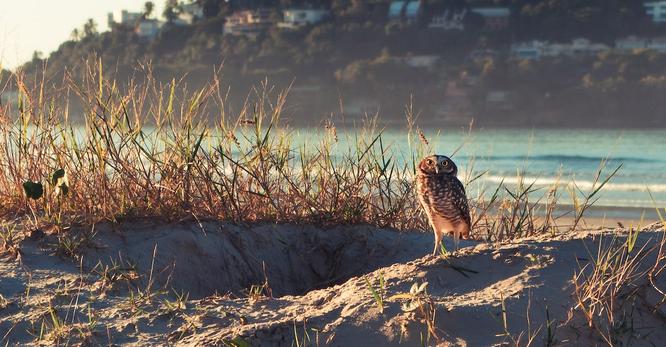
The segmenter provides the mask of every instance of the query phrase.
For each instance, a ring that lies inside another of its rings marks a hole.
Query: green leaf
[[[57,186],[60,180],[65,178],[65,170],[61,168],[53,172],[51,181],[52,185]]]
[[[237,337],[232,340],[228,341],[225,341],[225,344],[230,346],[239,347],[250,347],[251,345],[247,341],[240,337]]]
[[[32,199],[35,200],[40,199],[43,194],[44,190],[42,184],[38,182],[27,181],[23,183],[23,185],[24,191],[27,197]]]
[[[383,312],[383,301],[381,296],[379,292],[374,288],[370,282],[367,277],[364,277],[365,282],[371,293],[374,299],[382,312]],[[380,291],[382,282],[381,281],[381,276],[380,279]]]
[[[65,170],[61,168],[53,172],[51,179],[51,183],[54,187],[55,195],[60,196],[68,194],[69,189],[68,182]]]

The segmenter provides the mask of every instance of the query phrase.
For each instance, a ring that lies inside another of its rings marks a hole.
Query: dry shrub
[[[233,116],[227,114],[227,99],[216,77],[204,88],[190,92],[176,80],[164,84],[152,79],[149,66],[141,80],[130,80],[125,86],[106,78],[101,64],[88,66],[85,81],[67,80],[62,88],[53,88],[43,78],[28,84],[22,75],[14,76],[21,95],[15,105],[5,105],[0,110],[0,213],[10,219],[22,218],[36,224],[49,223],[58,227],[74,223],[90,224],[139,217],[158,217],[164,220],[212,218],[240,222],[310,223],[323,226],[338,224],[366,224],[403,230],[428,228],[414,193],[413,177],[418,159],[432,151],[430,143],[417,124],[411,106],[407,108],[407,141],[412,151],[401,162],[393,150],[385,144],[375,119],[369,119],[362,128],[344,134],[331,122],[326,123],[320,136],[301,146],[292,145],[292,131],[280,121],[288,93],[277,93],[266,83],[253,90],[242,109]],[[536,202],[528,200],[534,191],[531,185],[522,182],[514,191],[499,183],[494,194],[478,193],[471,202],[476,237],[495,241],[553,231],[553,212],[557,199],[557,185]],[[82,107],[82,123],[71,122],[68,106],[71,94]],[[43,196],[32,200],[25,195],[38,185],[43,188]],[[472,161],[468,166],[468,186],[484,174],[474,174]]]
[[[634,321],[639,316],[656,312],[659,307],[650,307],[645,299],[646,291],[651,290],[659,291],[652,280],[648,281],[646,277],[651,279],[656,269],[662,269],[664,259],[660,253],[666,240],[662,237],[659,243],[651,239],[638,247],[637,242],[640,232],[632,230],[626,238],[610,236],[600,238],[596,256],[592,261],[584,266],[573,276],[574,300],[576,304],[571,311],[570,318],[582,317],[588,328],[610,346],[621,344],[640,336]],[[654,266],[648,265],[655,255]]]

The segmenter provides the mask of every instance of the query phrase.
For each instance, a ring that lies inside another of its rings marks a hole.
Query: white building
[[[545,44],[542,49],[541,56],[546,57],[572,56],[571,45],[567,44],[553,43],[555,44]]]
[[[593,56],[601,53],[610,51],[610,47],[604,44],[598,43],[594,43],[587,39],[583,38],[578,38],[569,43],[550,43],[543,41],[535,41],[512,44],[510,52],[511,56],[518,59],[538,60],[544,57],[558,57],[565,56],[578,57]]]
[[[143,12],[130,12],[126,10],[122,10],[120,13],[120,21],[116,23],[115,16],[118,12],[114,13],[110,12],[107,19],[109,27],[113,27],[113,25],[122,24],[120,25],[132,26],[136,25],[143,17]]]
[[[616,40],[615,45],[615,50],[619,53],[632,53],[641,50],[646,50],[644,49],[655,51],[661,53],[666,53],[666,37],[662,37],[652,38],[652,39],[633,36],[626,37]]]
[[[126,10],[122,10],[121,13],[121,24],[133,24],[135,23],[142,18],[143,18],[143,13],[141,12],[130,12]]]
[[[600,53],[610,51],[610,47],[604,44],[598,43],[593,43],[589,40],[584,38],[577,38],[572,41],[571,48],[571,55],[576,56],[591,56],[596,55]]]
[[[409,23],[412,23],[417,21],[423,10],[422,2],[417,0],[413,0],[411,1],[392,1],[389,6],[389,10],[388,17],[391,20],[403,20]]]
[[[511,45],[510,52],[511,56],[518,59],[533,60],[538,60],[542,57],[544,49],[548,43],[541,41],[535,40],[528,42],[523,42]]]
[[[424,68],[429,69],[434,67],[440,59],[440,57],[435,55],[415,55],[411,56],[407,56],[402,58],[402,62],[406,65],[415,68]]]
[[[446,10],[443,14],[434,16],[429,24],[429,28],[433,29],[452,30],[464,30],[464,25],[463,21],[467,11],[466,9],[461,11],[452,11]]]
[[[283,11],[283,22],[278,23],[278,27],[283,28],[291,28],[289,29],[298,28],[304,26],[318,23],[325,19],[328,16],[329,12],[328,10],[320,9],[287,9]]]
[[[161,29],[164,23],[155,19],[146,19],[143,12],[130,12],[126,10],[122,10],[120,13],[120,21],[116,22],[113,12],[108,14],[108,23],[110,28],[120,25],[129,28],[134,29],[134,31],[140,38],[151,39],[157,36]]]
[[[238,11],[226,17],[223,33],[225,35],[238,35],[255,36],[269,28],[273,23],[271,20],[271,11],[266,9],[258,9],[256,10],[248,10]]]
[[[633,52],[637,50],[644,49],[648,47],[649,40],[645,38],[641,38],[634,36],[628,36],[628,37],[617,39],[615,42],[615,50],[621,53],[629,53]]]
[[[203,7],[195,2],[191,2],[193,3],[182,4],[180,14],[179,12],[178,17],[174,20],[174,24],[179,25],[191,25],[197,20],[203,18]]]
[[[160,21],[151,19],[144,19],[139,22],[135,29],[135,32],[140,38],[151,39],[155,37],[159,34],[161,28],[164,23]]]
[[[666,37],[661,37],[659,38],[655,38],[651,39],[646,48],[660,53],[666,53]]]
[[[643,4],[646,10],[647,15],[651,17],[652,21],[655,23],[666,23],[666,1],[655,1],[651,2],[647,2]]]
[[[406,3],[406,1],[394,1],[390,3],[389,9],[388,18],[393,20],[402,18],[401,17]]]
[[[509,24],[509,19],[511,12],[509,8],[503,7],[477,7],[471,9],[471,13],[472,12],[481,16],[484,18],[484,26],[486,30],[501,30],[506,28]]]

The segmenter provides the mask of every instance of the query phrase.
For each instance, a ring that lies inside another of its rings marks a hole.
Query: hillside
[[[537,40],[566,44],[581,36],[594,43],[612,48],[618,39],[631,35],[650,38],[666,33],[665,27],[651,23],[640,1],[555,1],[533,0],[493,1],[424,1],[418,16],[412,20],[388,18],[391,1],[349,1],[343,0],[314,2],[294,1],[226,1],[202,0],[203,16],[189,25],[177,25],[167,21],[156,36],[147,39],[137,35],[134,27],[118,26],[109,32],[97,33],[90,24],[48,57],[47,78],[58,84],[67,71],[75,79],[81,79],[85,59],[100,57],[107,72],[121,81],[137,76],[137,67],[149,61],[152,73],[163,82],[183,76],[191,87],[200,87],[212,79],[215,67],[224,66],[221,70],[223,84],[230,87],[229,103],[238,108],[251,88],[266,80],[280,90],[291,86],[290,112],[293,123],[316,125],[321,118],[335,113],[350,122],[366,113],[382,112],[382,120],[388,123],[402,119],[404,106],[412,100],[423,121],[441,124],[466,124],[473,118],[482,125],[605,126],[651,126],[661,124],[666,103],[660,96],[666,91],[665,56],[661,53],[646,49],[623,52],[612,49],[595,54],[546,57],[536,60],[516,59],[511,53],[512,45]],[[330,9],[329,15],[320,22],[288,30],[272,25],[254,35],[223,35],[225,19],[243,9],[268,9],[267,16],[273,23],[282,20],[282,10],[306,5]],[[479,6],[502,6],[512,13],[505,28],[489,30],[483,17],[472,10]],[[468,11],[463,21],[464,30],[437,30],[428,26],[443,11]],[[30,76],[38,74],[45,62],[37,55],[21,70]]]

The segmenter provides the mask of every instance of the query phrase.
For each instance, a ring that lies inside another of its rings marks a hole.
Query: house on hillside
[[[417,22],[422,13],[423,9],[422,1],[418,0],[413,0],[411,1],[392,1],[389,6],[388,19],[394,21],[403,21],[407,23],[413,23]]]
[[[539,60],[542,56],[547,43],[543,41],[534,40],[529,42],[524,42],[512,44],[510,48],[510,53],[511,57],[518,59],[525,60]]]
[[[570,56],[572,55],[571,46],[570,44],[562,43],[548,43],[543,46],[541,52],[541,57],[551,57]]]
[[[119,26],[132,29],[140,38],[147,39],[152,39],[159,33],[164,23],[161,21],[154,19],[146,19],[143,12],[130,12],[126,10],[122,10],[120,14],[120,21],[116,22],[113,12],[108,14],[108,24],[111,29],[115,28]]]
[[[266,31],[273,23],[270,17],[271,11],[267,9],[258,9],[256,10],[244,10],[235,12],[231,15],[226,17],[223,33],[225,35],[240,35],[255,36],[262,32]]]
[[[471,12],[478,14],[484,18],[484,29],[492,31],[497,31],[502,30],[507,28],[509,24],[509,18],[511,13],[509,8],[503,7],[476,7],[471,9]]]
[[[204,13],[203,8],[200,4],[196,2],[181,4],[181,10],[177,17],[174,21],[174,24],[183,26],[186,25],[191,25],[197,20],[202,19]]]
[[[142,18],[144,14],[141,12],[130,12],[126,10],[122,10],[121,13],[121,24],[131,25],[135,23]]]
[[[647,14],[651,19],[653,23],[666,23],[666,1],[652,1],[650,2],[646,2],[643,4],[645,8]]]
[[[114,27],[114,26],[121,25],[129,27],[133,27],[138,24],[138,23],[144,16],[143,12],[131,12],[123,9],[120,13],[120,21],[118,22],[116,21],[114,13],[110,12],[107,17],[107,23],[110,29]]]
[[[410,67],[415,68],[421,68],[430,69],[434,68],[439,61],[441,56],[433,55],[412,55],[410,56],[406,56],[401,59],[402,63]]]
[[[641,38],[634,36],[628,36],[628,37],[617,39],[615,42],[615,50],[620,53],[631,53],[635,51],[647,48],[649,40],[645,38]]]
[[[467,11],[466,9],[461,11],[446,10],[443,14],[433,16],[431,21],[428,26],[431,29],[439,29],[448,31],[451,30],[457,30],[461,31],[464,30],[464,25],[463,21]]]
[[[666,37],[662,37],[652,38],[652,39],[633,36],[629,36],[621,39],[617,39],[615,43],[615,50],[619,53],[632,53],[641,50],[645,49],[654,51],[660,53],[666,53]]]
[[[536,40],[528,42],[515,43],[511,46],[510,53],[512,57],[517,59],[538,60],[544,57],[560,57],[564,56],[579,57],[593,56],[601,53],[610,51],[610,47],[601,43],[594,43],[587,39],[583,38],[578,38],[569,43],[551,43]]]
[[[147,39],[152,39],[158,35],[164,23],[160,21],[153,19],[141,19],[135,28],[135,32],[140,38]]]
[[[660,37],[658,38],[654,38],[650,40],[647,46],[647,49],[655,51],[659,53],[666,53],[666,37]]]
[[[312,25],[320,22],[326,18],[329,14],[329,11],[324,9],[299,9],[295,8],[293,9],[289,9],[283,10],[283,21],[278,23],[278,27],[282,28],[293,29],[308,25]]]
[[[570,46],[571,55],[577,57],[589,56],[593,56],[601,53],[610,51],[610,47],[604,44],[600,43],[592,43],[589,39],[581,38],[575,38],[572,42]]]

